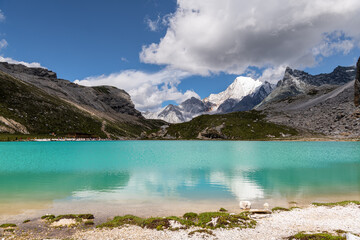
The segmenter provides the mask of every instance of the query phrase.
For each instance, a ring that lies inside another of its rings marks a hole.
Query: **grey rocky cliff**
[[[289,126],[314,134],[318,134],[340,138],[358,138],[360,135],[360,112],[354,107],[354,91],[355,67],[337,67],[332,73],[328,74],[312,75],[296,70],[292,70],[288,68],[284,76],[283,80],[278,83],[277,88],[255,109],[264,111],[267,115],[267,119],[272,122]]]
[[[360,112],[357,111],[353,103],[354,90],[353,81],[349,83],[334,89],[322,89],[315,95],[310,98],[306,94],[297,96],[285,101],[278,102],[271,107],[264,110],[267,114],[267,119],[272,122],[279,124],[282,124],[306,131],[310,131],[312,134],[316,133],[330,136],[348,138],[360,138]]]
[[[56,73],[42,68],[30,68],[17,64],[9,64],[4,62],[0,62],[0,71],[4,72],[18,79],[31,84],[41,89],[51,95],[56,96],[85,110],[100,117],[104,117],[110,120],[121,121],[135,121],[142,116],[140,112],[136,110],[134,105],[131,100],[130,95],[123,90],[108,86],[88,87],[78,85],[66,80],[58,79]]]
[[[211,107],[211,103],[207,102],[208,103],[205,103],[199,99],[198,99],[194,97],[191,98],[186,100],[180,104],[180,108],[185,112],[193,114],[197,114],[210,111]]]
[[[326,74],[311,75],[303,71],[298,70],[294,70],[288,67],[285,72],[283,79],[278,82],[276,87],[264,100],[255,108],[259,110],[268,108],[267,104],[268,105],[272,105],[277,102],[282,101],[286,99],[300,95],[305,94],[314,95],[319,87],[326,85],[332,86],[334,87],[338,86],[343,85],[354,80],[356,71],[354,66],[344,67],[338,66],[333,72]]]
[[[55,79],[57,78],[57,74],[54,72],[50,70],[43,68],[33,68],[27,67],[21,64],[12,64],[5,62],[0,62],[0,69],[4,72],[9,74],[13,73],[14,74],[18,73],[22,73],[35,76],[40,77]]]
[[[356,77],[354,87],[354,102],[355,106],[359,107],[360,105],[360,57],[357,63]]]

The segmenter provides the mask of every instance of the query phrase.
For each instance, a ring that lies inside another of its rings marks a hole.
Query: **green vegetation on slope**
[[[151,131],[155,131],[152,129],[157,129],[161,126],[167,124],[167,123],[161,120],[139,119],[139,124],[120,122],[114,123],[110,123],[108,122],[106,126],[106,131],[115,135],[120,136],[126,136],[132,138],[138,138],[144,132]]]
[[[0,115],[8,119],[12,119],[20,123],[26,127],[30,133],[39,134],[45,134],[54,133],[61,136],[73,133],[83,133],[105,137],[107,136],[101,131],[101,121],[93,118],[88,114],[85,113],[56,97],[52,96],[33,86],[20,81],[0,72]]]
[[[188,122],[170,125],[167,131],[168,134],[177,138],[186,139],[195,139],[199,137],[199,133],[203,138],[212,139],[220,139],[253,140],[257,140],[275,138],[281,137],[285,135],[292,136],[299,134],[296,130],[288,127],[267,122],[263,113],[252,110],[254,111],[242,112],[236,112],[227,114],[215,115],[201,115]]]
[[[8,120],[13,120],[21,124],[26,127],[30,134],[25,134],[18,131],[12,134],[8,133],[0,133],[0,141],[10,141],[23,139],[44,138],[50,138],[55,137],[48,134],[55,133],[56,137],[62,137],[77,134],[95,137],[107,138],[106,134],[102,129],[102,122],[105,120],[90,115],[89,113],[83,111],[55,96],[53,96],[30,84],[25,83],[6,74],[0,72],[0,117],[4,117]],[[151,120],[147,120],[139,118],[138,123],[116,122],[105,121],[105,131],[110,133],[111,138],[116,139],[120,137],[133,138],[138,138],[141,133],[150,129],[157,128],[164,124],[164,121]],[[105,87],[94,87],[99,92],[108,91]],[[0,120],[0,129],[9,127]]]

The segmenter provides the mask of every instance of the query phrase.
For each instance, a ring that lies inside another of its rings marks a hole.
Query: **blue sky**
[[[300,4],[295,8],[283,0],[270,0],[265,4],[258,0],[249,3],[241,0],[211,0],[207,1],[185,0],[135,0],[129,1],[61,0],[0,0],[0,42],[0,57],[27,62],[36,62],[56,72],[59,77],[72,81],[77,80],[86,85],[110,84],[127,90],[132,96],[137,107],[143,110],[154,110],[169,102],[180,102],[191,96],[203,98],[223,90],[239,75],[249,75],[262,80],[274,81],[279,80],[285,66],[303,69],[313,74],[329,72],[338,65],[353,65],[359,55],[359,31],[351,28],[359,23],[348,18],[359,13],[359,4],[353,0],[330,0],[329,5],[336,6],[350,5],[340,11],[330,7],[322,6],[322,1],[316,0],[312,3]],[[279,13],[288,22],[282,22],[278,19]],[[326,25],[320,19],[328,16]],[[306,13],[303,17],[296,13],[304,13],[304,8]],[[277,5],[285,6],[282,11]],[[262,74],[268,69],[268,74]]]

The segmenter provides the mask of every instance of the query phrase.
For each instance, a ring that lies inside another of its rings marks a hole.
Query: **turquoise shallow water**
[[[360,142],[268,142],[204,141],[118,141],[114,142],[14,142],[0,143],[0,204],[39,200],[54,201],[110,201],[114,199],[126,201],[134,201],[148,199],[222,200],[252,200],[293,197],[302,198],[325,195],[360,194]]]

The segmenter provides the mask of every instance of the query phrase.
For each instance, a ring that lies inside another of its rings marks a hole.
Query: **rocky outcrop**
[[[325,84],[334,85],[342,85],[348,82],[353,80],[355,76],[355,67],[353,66],[348,67],[338,66],[330,73],[325,73],[316,75],[312,75],[303,71],[294,69],[292,69],[288,67],[285,72],[284,79],[281,81],[283,82],[293,78],[306,84],[308,84],[314,86],[320,86]]]
[[[360,105],[360,57],[357,63],[356,77],[354,87],[354,102],[355,106],[359,107]]]
[[[0,62],[0,70],[9,74],[17,74],[22,73],[34,76],[48,78],[52,79],[56,79],[57,77],[56,73],[44,68],[30,68],[20,64],[10,64],[6,62]]]
[[[216,139],[225,139],[229,138],[224,134],[223,135],[222,130],[225,126],[225,123],[222,123],[221,125],[214,127],[207,127],[202,131],[198,133],[197,139],[205,140]]]
[[[1,132],[10,133],[15,133],[17,132],[23,134],[29,134],[29,132],[26,127],[21,124],[17,122],[12,119],[8,119],[2,116],[0,116],[0,134]]]

